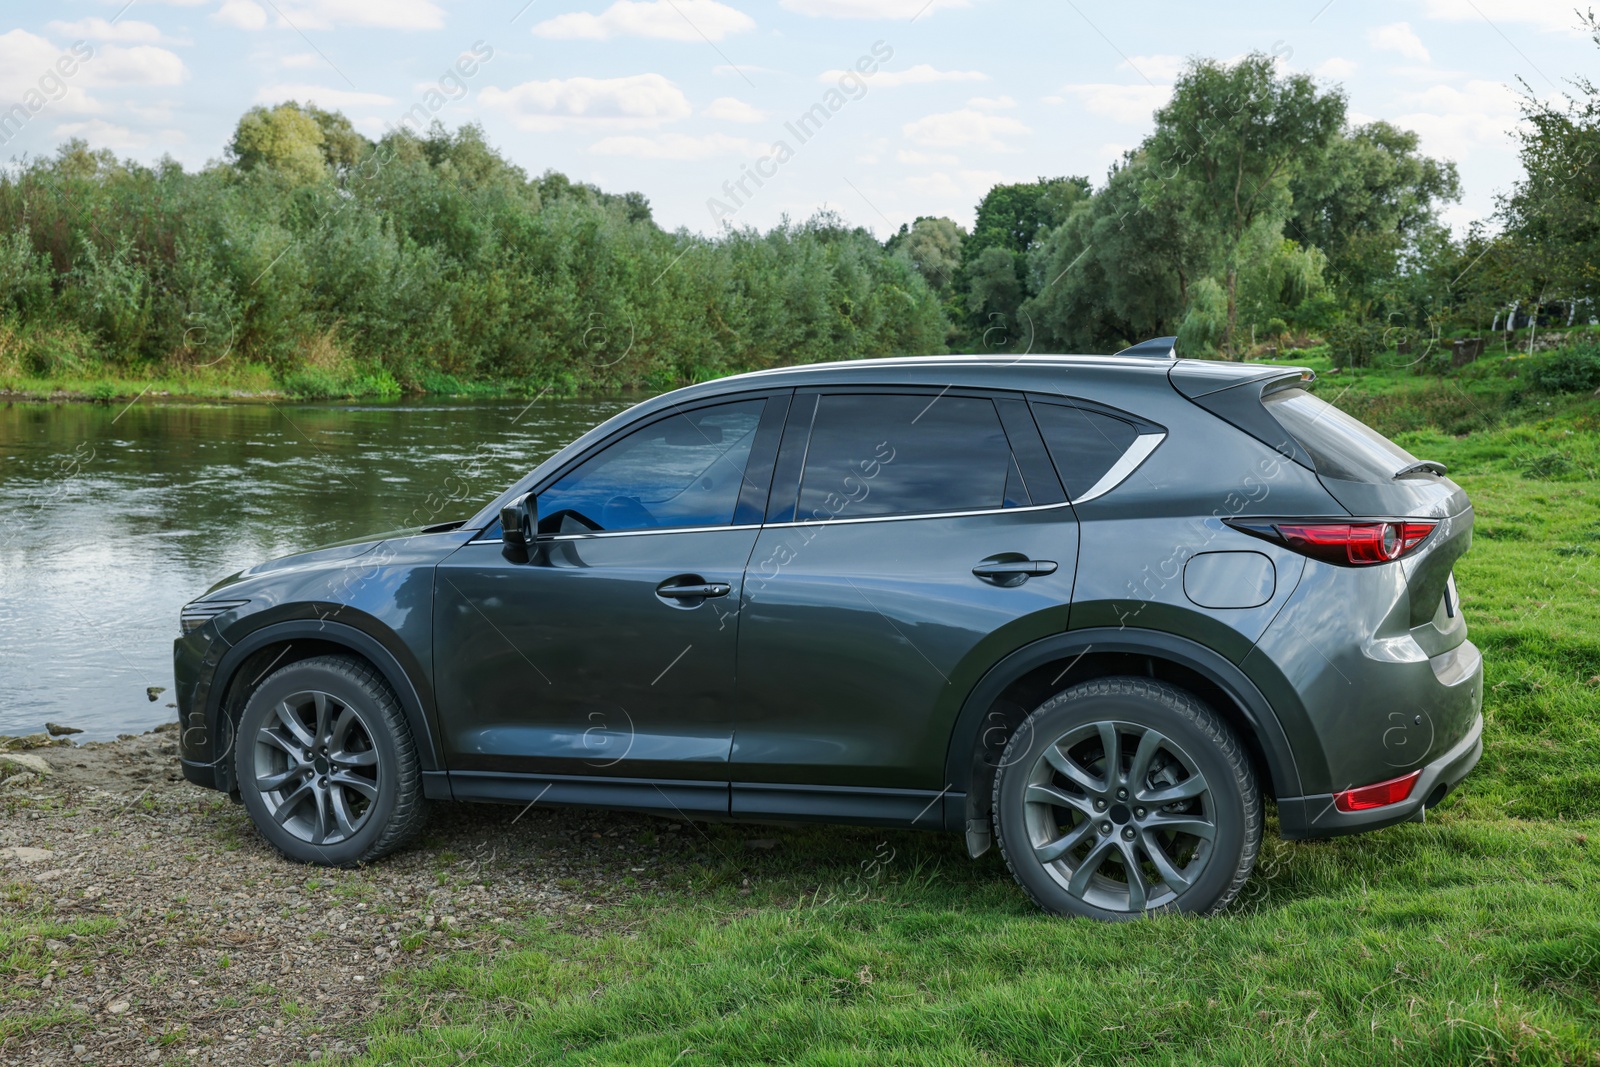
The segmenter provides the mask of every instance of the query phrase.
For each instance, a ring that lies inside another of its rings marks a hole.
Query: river
[[[184,403],[142,400],[132,405],[0,403],[0,734],[39,732],[47,721],[79,727],[86,741],[142,731],[174,718],[171,655],[180,607],[219,579],[253,563],[342,539],[469,515],[520,475],[594,424],[639,398],[590,398],[535,401],[405,402],[392,404]]]

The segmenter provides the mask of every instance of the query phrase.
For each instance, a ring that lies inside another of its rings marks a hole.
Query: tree
[[[983,343],[989,347],[1002,347],[1011,330],[1017,324],[1017,312],[1025,295],[1025,289],[1016,269],[1016,255],[1004,247],[991,246],[978,255],[968,266],[966,273],[968,286],[966,309],[970,320],[978,325]]]
[[[963,243],[967,236],[966,230],[947,217],[919,216],[911,225],[903,225],[885,244],[886,251],[904,258],[942,298],[947,294],[961,261]]]
[[[1090,197],[1090,184],[1086,177],[1039,178],[1036,182],[995,185],[977,206],[973,232],[962,244],[962,265],[954,276],[954,285],[967,312],[970,329],[981,334],[998,327],[1015,327],[1014,315],[1025,293],[1026,256],[1033,243],[1066,220],[1075,204]],[[998,256],[987,255],[991,249],[1003,250],[1011,256],[1013,279],[1009,284],[1001,276]],[[980,261],[984,264],[981,275],[975,272]]]
[[[232,140],[228,146],[228,154],[240,170],[249,171],[264,167],[276,171],[298,186],[324,180],[329,174],[324,148],[326,141],[322,126],[314,116],[292,101],[270,109],[260,106],[252,108],[241,117]]]
[[[967,249],[974,258],[990,247],[1000,246],[1014,253],[1025,253],[1042,229],[1051,229],[1066,219],[1074,204],[1090,195],[1090,183],[1086,177],[1039,178],[1036,182],[993,186],[977,207],[973,231]]]
[[[1170,102],[1156,113],[1156,130],[1146,145],[1157,178],[1148,183],[1143,203],[1174,202],[1194,214],[1198,224],[1222,236],[1227,302],[1227,341],[1231,345],[1237,326],[1238,275],[1252,229],[1280,227],[1293,207],[1292,180],[1299,170],[1317,167],[1344,123],[1345,100],[1341,91],[1320,92],[1308,74],[1277,75],[1271,56],[1255,52],[1231,66],[1209,60],[1194,60],[1178,79]]]
[[[1407,258],[1414,255],[1424,236],[1436,236],[1438,209],[1443,202],[1460,200],[1460,186],[1455,163],[1429,158],[1418,153],[1418,134],[1376,121],[1335,135],[1319,165],[1299,168],[1290,181],[1293,208],[1285,231],[1303,246],[1320,248],[1327,258],[1329,278],[1363,316],[1385,302],[1397,304],[1392,283],[1401,278]]]
[[[1525,124],[1517,133],[1525,176],[1500,202],[1498,212],[1529,280],[1523,297],[1539,301],[1558,295],[1571,299],[1600,299],[1600,86],[1581,76],[1570,81],[1575,90],[1561,107],[1538,99],[1525,83],[1522,110]],[[1596,45],[1600,45],[1600,22],[1593,12],[1579,16]]]
[[[1075,208],[1068,220],[1040,240],[1029,256],[1030,298],[1022,310],[1035,325],[1041,342],[1074,351],[1110,350],[1150,337],[1173,333],[1185,312],[1190,285],[1212,267],[1214,243],[1176,199],[1155,197],[1146,205],[1142,190],[1156,179],[1144,149],[1131,151],[1112,169],[1105,188]]]
[[[328,112],[310,103],[303,107],[304,112],[316,122],[322,133],[322,147],[325,163],[336,174],[346,173],[362,161],[372,151],[373,143],[357,131],[345,115],[338,111]]]

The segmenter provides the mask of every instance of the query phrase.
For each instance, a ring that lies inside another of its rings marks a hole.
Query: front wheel
[[[1148,678],[1114,677],[1087,681],[1069,688],[1038,707],[1016,731],[1003,754],[994,785],[993,810],[1000,849],[1018,882],[1040,906],[1053,913],[1116,920],[1158,912],[1212,913],[1232,902],[1247,881],[1260,845],[1262,817],[1261,795],[1242,743],[1217,714],[1184,689]]]
[[[343,867],[366,862],[399,848],[420,830],[424,811],[418,755],[401,707],[384,679],[362,660],[333,654],[295,662],[275,672],[250,696],[239,723],[235,761],[241,799],[261,834],[288,858],[301,862]]]

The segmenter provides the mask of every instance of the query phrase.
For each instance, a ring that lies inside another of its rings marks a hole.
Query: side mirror
[[[535,540],[538,522],[537,499],[533,493],[527,493],[515,499],[501,509],[502,536],[504,543],[525,547]]]

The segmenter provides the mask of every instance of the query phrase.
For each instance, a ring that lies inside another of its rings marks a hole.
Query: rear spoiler
[[[1263,403],[1265,397],[1275,392],[1308,384],[1315,378],[1314,372],[1304,368],[1264,367],[1210,361],[1182,360],[1176,362],[1167,375],[1174,388],[1192,402],[1267,445],[1283,456],[1314,472],[1316,468],[1313,458],[1270,414]]]

